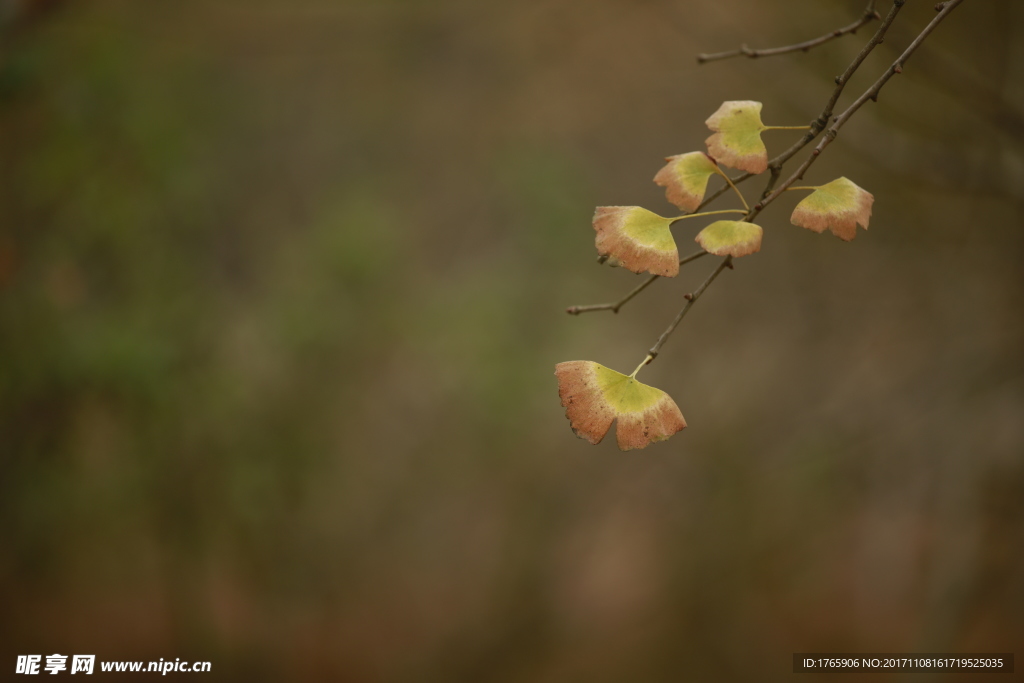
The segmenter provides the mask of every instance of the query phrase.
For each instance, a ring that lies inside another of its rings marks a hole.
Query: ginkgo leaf
[[[686,211],[695,211],[703,200],[710,176],[720,172],[713,160],[702,152],[691,152],[666,158],[667,164],[654,176],[654,182],[658,185],[666,188],[666,196],[669,202]]]
[[[841,177],[824,185],[816,187],[814,192],[799,202],[792,213],[791,221],[794,225],[822,233],[827,227],[834,235],[849,242],[855,237],[857,223],[867,230],[874,199],[873,195],[846,178]]]
[[[757,174],[764,172],[767,168],[767,150],[761,138],[761,132],[767,129],[760,117],[762,103],[754,101],[729,101],[723,103],[715,113],[707,119],[706,124],[714,133],[706,141],[710,156],[718,162],[730,167]]]
[[[741,221],[720,220],[713,223],[705,228],[696,236],[695,241],[706,251],[715,255],[739,257],[751,254],[759,251],[761,244],[763,232],[761,227],[753,223]]]
[[[678,274],[679,268],[678,250],[669,228],[674,219],[662,217],[640,207],[597,207],[592,222],[597,234],[595,242],[598,252],[603,256],[608,256],[613,265],[620,265],[636,273],[647,272],[663,276],[672,277]]]
[[[621,450],[644,448],[650,443],[664,440],[686,427],[686,423],[678,407],[669,395],[662,390],[643,384],[636,379],[612,370],[592,361],[571,361],[556,364],[555,374],[558,380],[559,395],[571,427],[576,435],[594,444],[599,443],[617,418],[617,443]]]

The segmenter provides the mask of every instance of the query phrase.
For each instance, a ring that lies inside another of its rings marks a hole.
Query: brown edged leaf
[[[695,241],[706,251],[715,255],[739,257],[758,252],[761,245],[763,231],[761,227],[751,222],[722,220],[713,223],[705,228],[696,236]]]
[[[667,164],[654,176],[654,182],[658,185],[666,188],[666,198],[673,204],[685,211],[695,211],[703,200],[706,190],[709,177],[720,172],[713,160],[706,154],[700,151],[666,157]]]
[[[595,242],[599,255],[608,256],[612,265],[620,265],[635,273],[648,272],[662,276],[673,277],[679,273],[678,251],[669,227],[674,219],[662,217],[640,207],[597,207],[593,220],[593,226],[597,233]]]
[[[821,233],[827,228],[836,236],[846,241],[852,240],[856,234],[856,227],[858,223],[867,230],[874,199],[873,195],[846,178],[841,177],[824,185],[816,187],[814,191],[798,203],[791,216],[791,223]]]
[[[710,156],[719,163],[730,167],[757,174],[764,172],[767,168],[768,161],[766,148],[761,138],[761,132],[766,129],[760,118],[762,103],[754,101],[727,101],[706,121],[706,125],[715,133],[705,140]]]
[[[664,391],[641,383],[635,379],[612,370],[592,361],[571,361],[557,364],[555,372],[558,382],[560,399],[575,434],[593,444],[599,443],[617,418],[617,443],[621,450],[644,448],[650,443],[664,440],[686,427],[686,422],[674,401]]]

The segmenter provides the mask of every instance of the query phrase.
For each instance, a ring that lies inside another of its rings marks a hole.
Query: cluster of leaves
[[[762,103],[751,101],[727,101],[705,121],[712,134],[706,141],[707,152],[697,151],[666,157],[667,164],[657,172],[653,182],[665,188],[668,201],[689,214],[666,218],[639,206],[598,206],[593,217],[597,250],[605,262],[636,272],[674,278],[679,273],[680,259],[671,226],[679,220],[729,213],[746,214],[742,220],[715,220],[697,233],[695,240],[705,252],[733,259],[759,252],[764,230],[750,220],[755,214],[721,166],[758,174],[768,169],[768,155],[761,134],[767,130],[798,127],[765,126],[761,119]],[[595,444],[601,441],[617,418],[618,446],[624,450],[642,448],[655,441],[666,439],[687,426],[678,407],[667,393],[636,381],[636,373],[654,357],[650,355],[628,376],[591,361],[571,361],[556,365],[560,399],[575,434]],[[844,241],[854,239],[857,223],[867,229],[874,196],[842,176],[824,185],[788,189],[812,191],[793,210],[791,223],[820,233],[827,229]],[[716,174],[732,187],[744,208],[696,213],[703,204],[710,178]]]

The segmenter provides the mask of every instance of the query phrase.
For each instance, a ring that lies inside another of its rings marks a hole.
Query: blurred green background
[[[556,394],[554,363],[587,358],[629,372],[713,264],[701,259],[614,314],[564,315],[565,306],[614,300],[640,277],[596,264],[590,220],[594,205],[639,204],[666,215],[673,210],[650,180],[666,156],[702,148],[705,118],[725,99],[762,100],[767,124],[796,125],[814,118],[866,35],[842,38],[808,54],[695,65],[696,52],[793,43],[855,20],[863,0],[520,0],[506,4],[456,0],[180,0],[172,2],[2,0],[0,13],[0,667],[14,667],[15,654],[95,653],[99,659],[209,659],[214,681],[789,681],[793,651],[1012,651],[1024,637],[1024,7],[1015,0],[967,0],[884,90],[851,121],[806,179],[816,184],[844,174],[876,195],[871,229],[849,244],[788,225],[795,195],[762,213],[764,249],[718,279],[642,378],[673,395],[691,426],[662,445],[621,454],[610,437],[595,448],[573,437]],[[863,91],[934,14],[931,2],[909,2],[839,105]],[[795,133],[766,132],[770,153],[783,150]],[[675,227],[682,254],[697,228]]]

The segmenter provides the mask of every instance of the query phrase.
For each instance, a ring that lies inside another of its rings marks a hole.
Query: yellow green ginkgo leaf
[[[874,199],[873,195],[846,178],[841,177],[824,185],[816,187],[813,192],[798,203],[791,216],[791,223],[821,233],[827,228],[836,236],[849,242],[856,236],[856,226],[858,222],[864,229],[868,228]]]
[[[647,272],[663,276],[672,277],[678,274],[679,268],[678,251],[670,230],[674,218],[665,218],[640,207],[629,207],[613,206],[596,208],[593,220],[593,226],[597,233],[595,242],[599,254],[608,257],[612,265],[620,265],[636,273]]]
[[[719,173],[718,167],[708,155],[700,151],[666,157],[667,164],[654,176],[654,182],[658,185],[666,188],[666,198],[673,204],[686,211],[695,211],[705,196],[709,176]]]
[[[715,255],[739,257],[751,254],[759,251],[761,244],[763,232],[761,227],[753,223],[741,221],[720,220],[713,223],[705,228],[696,236],[695,241],[706,251]]]
[[[754,101],[727,101],[706,121],[706,125],[715,133],[705,140],[710,156],[718,162],[729,167],[757,174],[764,172],[767,168],[767,150],[761,138],[761,132],[767,129],[760,117],[762,103]]]
[[[559,390],[559,395],[571,427],[576,435],[595,445],[600,442],[617,419],[617,443],[621,450],[640,449],[653,442],[664,440],[686,427],[686,423],[677,405],[668,394],[661,390],[641,383],[636,379],[612,370],[592,361],[571,361],[557,364],[555,369]]]

